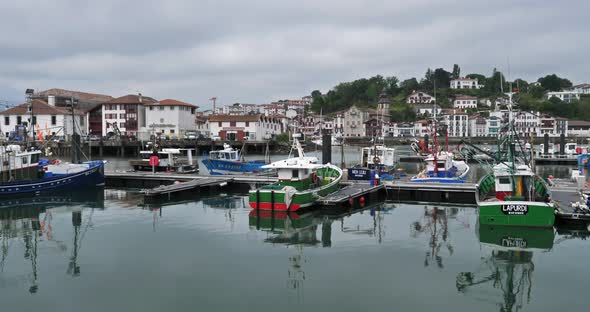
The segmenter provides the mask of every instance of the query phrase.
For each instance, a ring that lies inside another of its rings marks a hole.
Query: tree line
[[[538,79],[534,84],[520,78],[510,82],[506,81],[503,73],[494,68],[489,76],[478,73],[471,73],[464,76],[468,78],[477,79],[479,84],[484,86],[480,89],[450,89],[450,80],[462,77],[459,64],[454,64],[453,68],[450,72],[442,68],[428,69],[423,77],[419,80],[414,77],[401,81],[395,76],[376,76],[340,83],[323,95],[318,89],[311,92],[312,100],[311,109],[318,114],[320,110],[325,114],[347,109],[353,105],[363,108],[375,108],[380,94],[384,91],[392,103],[390,113],[393,121],[413,121],[417,117],[413,111],[412,106],[406,103],[406,99],[413,91],[421,91],[436,96],[438,104],[442,107],[453,107],[449,99],[458,94],[471,95],[480,98],[490,98],[492,101],[511,89],[518,89],[521,109],[531,110],[532,109],[567,118],[583,118],[590,121],[590,99],[584,98],[574,103],[566,104],[555,98],[544,100],[543,96],[546,91],[559,91],[571,87],[572,82],[555,74],[547,75]]]

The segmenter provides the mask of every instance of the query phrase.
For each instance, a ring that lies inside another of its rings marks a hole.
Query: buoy
[[[549,175],[549,177],[548,178],[552,180],[553,178],[554,180],[554,176],[553,175]]]
[[[359,198],[360,206],[363,207],[364,207],[365,203],[365,200],[364,196],[362,196]]]
[[[353,205],[354,201],[355,200],[351,197],[349,197],[348,201],[351,206]]]
[[[180,184],[183,182],[178,181],[175,181],[174,184]]]

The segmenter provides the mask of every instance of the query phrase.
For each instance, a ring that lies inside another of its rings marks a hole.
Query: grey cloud
[[[464,73],[477,72],[489,74],[495,66],[505,72],[510,59],[511,76],[533,80],[544,74],[555,72],[578,82],[586,82],[589,67],[584,59],[590,45],[587,34],[589,23],[585,17],[590,7],[586,1],[570,1],[566,4],[546,1],[440,1],[430,0],[408,1],[261,1],[218,0],[214,1],[57,1],[20,1],[0,4],[3,17],[0,21],[0,99],[20,97],[25,87],[44,89],[57,87],[121,95],[139,90],[145,94],[159,98],[172,97],[202,105],[214,94],[224,103],[241,102],[267,102],[282,98],[304,96],[314,89],[326,90],[339,82],[377,74],[396,75],[401,79],[423,76],[426,68],[443,67],[450,69],[453,63],[459,63]]]

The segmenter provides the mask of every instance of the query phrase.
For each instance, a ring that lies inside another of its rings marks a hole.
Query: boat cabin
[[[238,150],[220,150],[216,151],[211,151],[209,154],[209,158],[213,160],[217,160],[236,161],[241,161],[241,158]]]
[[[22,151],[20,145],[9,145],[5,146],[0,146],[0,181],[5,182],[19,180],[27,180],[39,178],[39,173],[38,164],[41,151],[37,150],[29,151]]]
[[[389,148],[379,145],[375,147],[368,147],[362,148],[361,155],[361,167],[373,169],[377,165],[381,165],[393,167],[395,164],[395,148]]]
[[[182,149],[166,148],[157,152],[159,159],[159,164],[158,166],[162,167],[173,166],[177,165],[179,156],[183,156],[183,151],[186,151],[188,159],[189,164],[192,164],[192,149]],[[154,155],[154,151],[140,151],[141,158],[145,161],[149,161],[150,156]]]
[[[435,161],[434,156],[430,156],[425,159],[426,165],[426,172],[431,173],[435,172],[435,166],[437,170],[437,172],[445,172],[449,170],[453,165],[452,160],[452,156],[449,155],[445,153],[439,153],[439,155],[437,155],[436,163],[435,165]]]
[[[496,199],[504,201],[535,201],[534,194],[534,174],[530,168],[525,165],[516,165],[516,171],[514,172],[505,164],[499,164],[494,167],[495,187]]]

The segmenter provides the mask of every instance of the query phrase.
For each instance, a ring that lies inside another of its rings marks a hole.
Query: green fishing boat
[[[533,168],[532,152],[523,145],[515,129],[512,114],[512,98],[514,93],[510,92],[508,98],[509,121],[499,134],[497,150],[493,154],[484,151],[471,144],[467,144],[472,147],[465,152],[471,156],[475,153],[473,149],[488,155],[494,160],[493,164],[482,164],[489,172],[480,179],[478,184],[479,192],[478,202],[479,210],[479,222],[483,225],[498,225],[536,227],[552,227],[555,220],[555,206],[551,200],[549,188],[542,178],[536,175]]]
[[[332,193],[339,189],[339,184],[342,178],[342,170],[336,166],[329,164],[319,164],[317,157],[306,157],[297,138],[294,138],[292,151],[295,150],[298,152],[298,157],[292,157],[263,166],[262,169],[273,169],[277,171],[278,177],[278,181],[274,183],[249,192],[249,204],[251,208],[255,209],[285,211],[293,212],[303,208],[312,206],[316,200]]]

